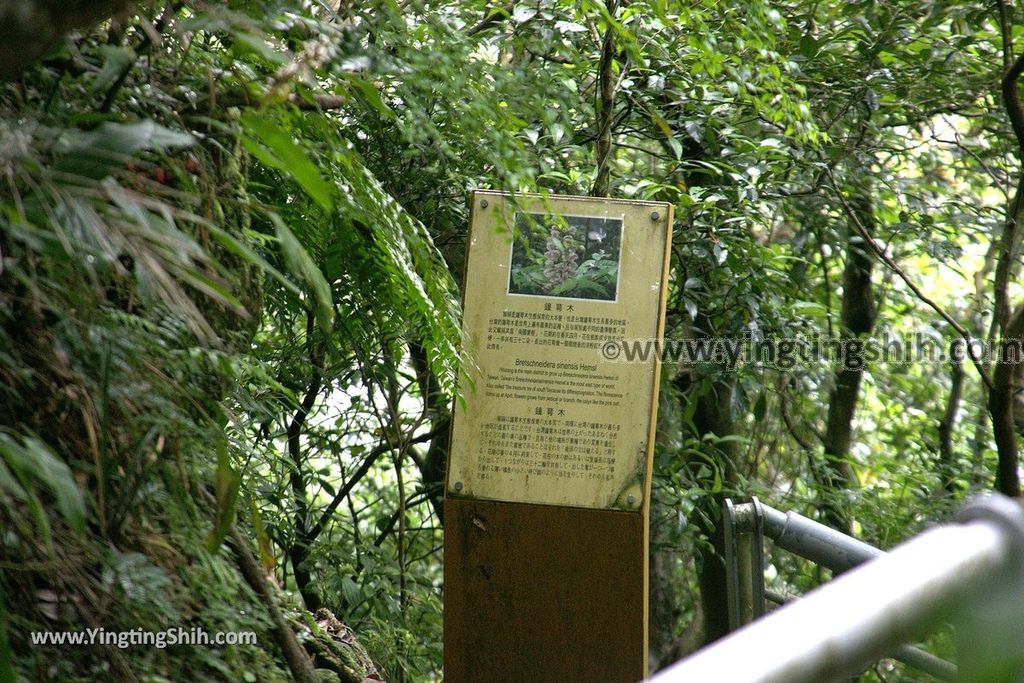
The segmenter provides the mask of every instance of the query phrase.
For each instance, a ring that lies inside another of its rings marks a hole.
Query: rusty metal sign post
[[[464,333],[475,359],[461,389],[465,404],[455,406],[445,496],[445,587],[444,666],[446,683],[538,681],[636,682],[647,674],[648,529],[651,471],[660,361],[656,342],[663,335],[672,217],[670,204],[597,198],[475,192],[464,289]]]

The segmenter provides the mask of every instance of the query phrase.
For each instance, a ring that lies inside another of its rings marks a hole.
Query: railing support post
[[[729,630],[733,631],[765,614],[764,561],[764,524],[762,507],[755,496],[750,503],[735,505],[729,498],[723,502],[724,542],[729,618]]]

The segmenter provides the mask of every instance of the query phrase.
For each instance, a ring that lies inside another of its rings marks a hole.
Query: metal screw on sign
[[[480,205],[482,209],[486,209],[489,205],[489,202],[485,199],[486,200],[481,200]]]
[[[454,489],[457,491],[461,491],[463,488],[463,484],[461,481],[457,481],[454,485]]]
[[[656,211],[655,211],[650,214],[651,221],[658,221],[660,218],[660,214]]]
[[[636,499],[634,495],[628,495],[627,498],[627,502],[630,506],[631,505],[635,504],[636,500]]]

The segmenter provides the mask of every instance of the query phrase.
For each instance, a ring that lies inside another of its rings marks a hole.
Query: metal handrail
[[[937,679],[944,681],[956,681],[958,673],[956,665],[918,647],[907,644],[902,644],[893,649],[889,656],[913,668],[926,673]],[[765,591],[765,596],[768,601],[778,605],[787,604],[801,598],[798,596],[785,596],[776,594],[771,591]]]
[[[772,539],[777,546],[836,572],[842,572],[886,554],[882,550],[795,512],[783,512],[755,501],[752,505],[758,505],[764,517],[764,534]]]
[[[839,573],[884,554],[882,550],[793,511],[781,512],[753,498],[747,503],[735,503],[727,498],[723,503],[723,520],[726,564],[729,630],[735,630],[766,613],[767,593],[764,586],[763,539],[766,535],[779,547]],[[942,680],[955,681],[957,672],[954,665],[911,645],[903,645],[892,651],[891,657]]]
[[[972,502],[961,514],[958,522],[930,529],[885,554],[841,534],[825,542],[790,516],[766,515],[765,534],[779,532],[776,542],[811,553],[820,551],[823,560],[853,561],[870,552],[873,558],[793,602],[753,622],[652,677],[652,683],[815,683],[855,675],[909,640],[924,634],[945,618],[964,618],[975,628],[989,629],[983,634],[974,633],[972,643],[999,643],[986,649],[962,650],[961,680],[993,682],[1019,680],[1024,671],[1024,513],[1017,504],[1002,496],[992,496]],[[1001,595],[1000,618],[989,624],[962,607],[985,595]],[[983,660],[996,651],[1003,662],[997,667]]]

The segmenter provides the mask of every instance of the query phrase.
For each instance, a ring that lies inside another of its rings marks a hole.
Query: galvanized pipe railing
[[[958,681],[958,668],[952,663],[913,645],[903,644],[892,650],[889,656],[894,659],[908,665],[912,668],[925,673],[940,681]],[[785,596],[769,591],[765,591],[767,600],[777,605],[787,604],[799,599],[799,596]]]
[[[936,527],[853,569],[795,601],[742,628],[651,678],[654,683],[817,683],[855,675],[902,644],[926,633],[944,619],[965,616],[976,625],[985,622],[970,614],[970,601],[1000,591],[1003,617],[989,626],[1001,657],[1009,663],[992,668],[985,662],[967,662],[966,671],[989,671],[984,679],[964,676],[963,680],[1016,681],[1024,672],[1024,511],[1009,499],[993,495],[967,506],[957,523]],[[765,524],[778,527],[794,546],[802,543],[799,526],[776,515]],[[837,538],[832,540],[851,551],[847,557],[852,561],[864,550]],[[986,642],[986,634],[972,634],[973,643]],[[971,652],[961,652],[963,658],[969,659]]]
[[[764,519],[764,535],[772,538],[777,546],[839,573],[885,554],[882,550],[827,526],[794,512],[783,512],[762,504],[759,506]],[[758,505],[757,503],[750,503],[746,505]]]
[[[728,499],[724,502],[726,559],[729,584],[730,629],[734,630],[764,614],[766,592],[763,582],[762,537],[768,537],[780,548],[840,573],[884,554],[882,550],[793,511],[783,512],[762,503],[755,496],[750,502],[737,504]],[[893,658],[943,681],[956,681],[957,671],[955,665],[906,643],[891,652]],[[740,568],[747,564],[746,555],[750,556],[749,584],[745,585],[738,575]],[[730,550],[738,557],[729,558]]]

